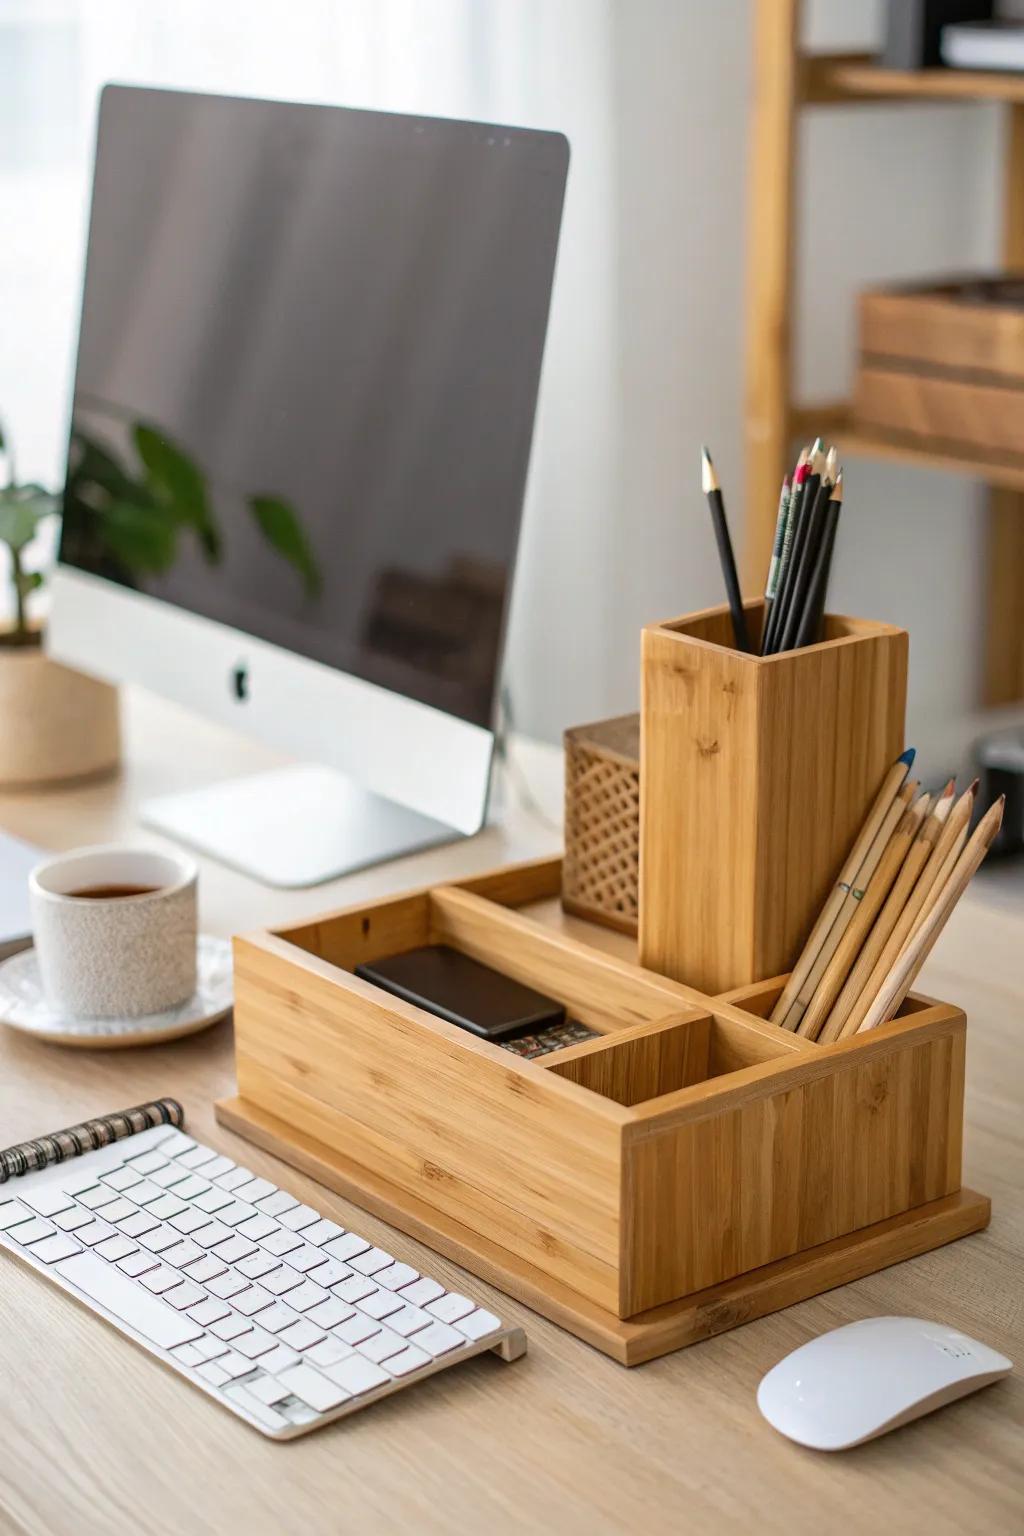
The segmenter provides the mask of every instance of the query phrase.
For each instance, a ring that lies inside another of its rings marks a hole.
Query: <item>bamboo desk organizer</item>
[[[912,996],[897,1019],[869,1034],[823,1047],[781,1030],[764,1019],[785,977],[716,997],[647,971],[609,950],[627,940],[560,913],[560,860],[546,860],[329,914],[317,920],[235,940],[235,1028],[239,1096],[216,1105],[219,1120],[629,1365],[653,1358],[985,1227],[990,1202],[960,1186],[965,1019],[957,1008]],[[444,942],[555,997],[600,1037],[533,1060],[521,1059],[354,977],[355,965],[430,942]]]
[[[729,609],[722,607],[645,628],[642,635],[640,964],[714,993],[790,970],[889,766],[904,748],[908,635],[883,623],[828,615],[823,643],[766,657],[733,650]],[[745,603],[752,637],[760,639],[763,601]]]

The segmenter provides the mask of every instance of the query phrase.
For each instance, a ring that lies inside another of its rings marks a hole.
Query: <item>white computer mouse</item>
[[[762,1414],[775,1429],[802,1445],[821,1450],[841,1450],[856,1446],[1006,1376],[1013,1362],[989,1347],[943,1324],[910,1317],[887,1316],[867,1319],[835,1329],[795,1349],[763,1377],[756,1398]]]

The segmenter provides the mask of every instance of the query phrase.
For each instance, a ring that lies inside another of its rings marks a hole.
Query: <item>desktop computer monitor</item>
[[[486,812],[502,646],[527,470],[568,160],[566,139],[553,133],[383,113],[111,86],[102,93],[62,526],[48,645],[55,657],[114,681],[134,681],[303,759],[296,767],[149,803],[146,822],[278,885],[301,885],[479,829]]]

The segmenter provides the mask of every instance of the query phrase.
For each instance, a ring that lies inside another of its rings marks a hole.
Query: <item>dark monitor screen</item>
[[[561,134],[369,112],[108,86],[101,107],[61,545],[62,561],[485,726],[491,723],[510,579],[516,549],[568,159]]]

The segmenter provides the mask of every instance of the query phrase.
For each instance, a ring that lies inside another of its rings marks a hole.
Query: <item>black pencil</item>
[[[784,640],[790,624],[799,576],[803,565],[805,547],[809,536],[825,463],[821,440],[817,438],[813,446],[809,461],[809,471],[804,484],[799,520],[794,530],[794,537],[784,591],[780,593],[776,623],[773,630],[772,652],[776,653],[785,649]]]
[[[773,654],[778,648],[777,643],[784,617],[793,574],[793,560],[805,512],[807,483],[810,475],[810,462],[806,460],[797,466],[778,576],[777,591],[764,640],[762,654]]]
[[[795,572],[790,600],[778,645],[780,652],[792,649],[796,645],[810,594],[812,581],[827,519],[827,512],[832,486],[827,478],[822,478],[816,496],[806,518],[806,533]]]
[[[795,643],[797,647],[815,643],[819,638],[826,605],[829,578],[838,522],[842,504],[842,474],[840,470],[826,507],[821,542],[810,583],[808,597]]]
[[[702,447],[702,488],[706,496],[711,514],[731,614],[735,645],[741,651],[750,652],[751,646],[720,485],[707,449]]]

